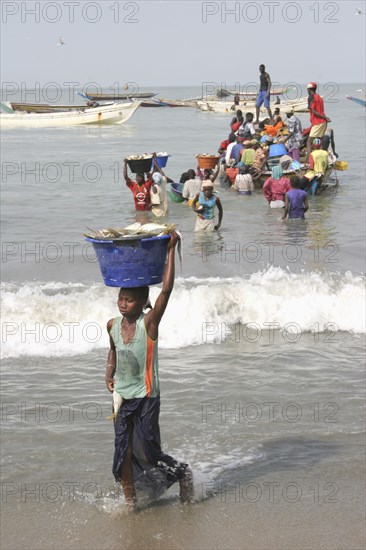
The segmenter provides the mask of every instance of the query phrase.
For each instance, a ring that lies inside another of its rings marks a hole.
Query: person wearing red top
[[[240,123],[238,126],[239,119],[241,119],[243,117],[242,112],[239,108],[236,112],[236,114],[231,121],[230,126],[232,131],[236,132],[236,131],[240,125]],[[235,126],[235,129],[232,127]]]
[[[239,169],[234,165],[236,164],[234,159],[230,159],[229,164],[225,169],[225,171],[227,178],[230,183],[230,185],[234,185],[235,179],[239,172]]]
[[[135,206],[135,210],[140,211],[146,211],[151,210],[151,206],[150,191],[154,183],[151,177],[150,172],[145,172],[147,178],[146,182],[144,174],[136,174],[136,182],[132,180],[129,177],[127,173],[127,159],[124,159],[124,169],[123,173],[126,184],[130,189],[133,194]]]
[[[325,115],[323,99],[316,92],[317,86],[315,82],[311,82],[307,85],[308,95],[309,93],[308,102],[308,106],[310,113],[310,117],[311,127],[307,144],[307,156],[308,158],[311,152],[311,148],[312,138],[322,138],[326,131],[328,122],[332,121]]]

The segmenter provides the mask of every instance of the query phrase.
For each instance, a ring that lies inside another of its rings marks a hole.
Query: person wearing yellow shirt
[[[324,175],[328,167],[328,152],[321,149],[322,142],[320,138],[314,138],[312,145],[312,151],[309,157],[308,164],[309,169],[304,176],[302,183],[302,188],[306,188],[310,187],[311,193],[315,194],[318,187],[320,185]]]
[[[253,164],[255,155],[255,150],[253,149],[254,141],[256,142],[256,140],[251,141],[247,140],[246,140],[243,145],[245,146],[243,152],[241,156],[241,163],[245,165],[246,166],[250,166]]]

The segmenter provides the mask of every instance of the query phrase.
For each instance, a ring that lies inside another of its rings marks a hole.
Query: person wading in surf
[[[193,487],[192,474],[187,464],[178,462],[161,450],[159,422],[160,402],[160,393],[158,371],[158,328],[167,306],[174,285],[175,269],[175,249],[180,236],[174,231],[168,245],[168,257],[165,269],[162,289],[153,307],[145,315],[144,308],[149,307],[149,287],[129,288],[120,288],[117,304],[121,315],[108,321],[107,328],[111,340],[105,379],[108,390],[118,394],[122,402],[115,417],[115,449],[113,472],[116,480],[121,482],[126,502],[133,509],[136,504],[136,484],[157,496],[178,480],[180,488],[180,497],[182,502],[191,502],[193,498]]]

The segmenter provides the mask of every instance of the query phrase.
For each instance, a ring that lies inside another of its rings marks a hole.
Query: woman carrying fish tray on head
[[[192,474],[187,464],[178,462],[161,450],[159,422],[160,398],[158,371],[158,328],[173,289],[175,273],[175,249],[180,236],[173,230],[168,246],[168,258],[165,268],[162,289],[153,308],[149,302],[149,287],[127,288],[120,288],[117,304],[121,315],[108,321],[107,328],[110,338],[110,347],[105,378],[108,390],[114,394],[114,403],[118,402],[118,410],[115,416],[115,449],[113,472],[116,480],[121,482],[127,506],[133,509],[136,504],[136,489],[147,491],[151,497],[157,497],[178,480],[180,488],[180,497],[182,502],[191,502],[193,498],[193,487]],[[146,307],[152,308],[147,314],[143,313]]]

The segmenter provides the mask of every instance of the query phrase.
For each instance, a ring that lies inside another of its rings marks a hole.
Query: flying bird
[[[59,37],[59,41],[57,45],[60,46],[65,45],[65,43],[63,37]]]

